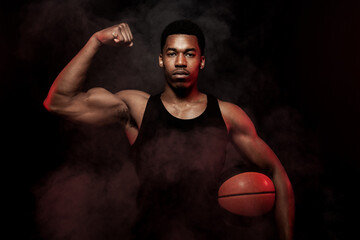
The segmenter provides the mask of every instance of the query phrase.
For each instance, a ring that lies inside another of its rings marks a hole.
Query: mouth
[[[188,71],[184,70],[178,70],[174,71],[172,75],[177,76],[188,76],[190,73]]]

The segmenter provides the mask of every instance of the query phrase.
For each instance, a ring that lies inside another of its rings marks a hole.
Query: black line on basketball
[[[235,196],[250,195],[266,194],[273,194],[276,192],[270,191],[264,191],[266,192],[262,192],[248,193],[244,193],[232,194],[220,196],[217,197],[219,198],[230,197]]]

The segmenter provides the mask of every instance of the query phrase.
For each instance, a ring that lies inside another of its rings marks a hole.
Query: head
[[[169,86],[174,89],[188,88],[197,86],[197,80],[199,71],[204,68],[205,64],[204,50],[205,44],[205,39],[202,31],[199,26],[192,22],[187,20],[180,20],[171,23],[165,28],[161,36],[161,52],[159,56],[159,64],[164,70],[166,80]]]

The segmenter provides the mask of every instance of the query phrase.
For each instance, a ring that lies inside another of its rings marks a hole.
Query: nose
[[[181,68],[187,67],[187,64],[186,59],[183,53],[181,53],[176,57],[175,66],[176,67],[183,67]]]

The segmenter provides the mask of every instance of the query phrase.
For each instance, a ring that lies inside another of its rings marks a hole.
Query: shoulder
[[[238,106],[232,103],[224,101],[218,99],[220,109],[222,116],[229,131],[230,132],[240,132],[244,133],[251,134],[255,133],[255,128],[253,123],[249,117],[245,112],[245,111]]]

